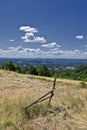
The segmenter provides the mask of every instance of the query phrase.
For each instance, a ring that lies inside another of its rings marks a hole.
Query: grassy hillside
[[[80,81],[68,80],[61,80],[57,79],[55,94],[55,95],[52,100],[51,105],[50,107],[48,104],[48,100],[38,104],[29,109],[27,114],[24,110],[24,107],[37,99],[42,96],[50,90],[51,90],[54,78],[38,77],[40,76],[26,75],[20,74],[13,72],[8,71],[0,70],[0,130],[86,130],[87,128],[87,88],[81,88],[80,85]]]

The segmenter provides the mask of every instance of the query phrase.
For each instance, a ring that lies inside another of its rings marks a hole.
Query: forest
[[[26,74],[30,74],[40,76],[54,77],[64,79],[71,79],[76,80],[87,81],[87,65],[81,65],[78,67],[74,69],[66,70],[60,70],[62,69],[55,70],[51,68],[49,68],[44,64],[39,66],[31,65],[21,66],[20,64],[16,64],[11,61],[9,61],[5,62],[2,66],[1,64],[0,69],[8,70],[13,71],[19,73]]]

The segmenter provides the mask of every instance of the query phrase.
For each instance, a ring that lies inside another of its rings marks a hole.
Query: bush
[[[50,77],[51,75],[50,76],[50,71],[47,67],[46,65],[42,65],[41,68],[40,66],[38,72],[39,76],[45,76]]]
[[[87,84],[86,83],[82,81],[81,83],[80,81],[79,88],[87,88]]]
[[[8,61],[6,62],[5,63],[3,68],[6,70],[15,71],[16,71],[15,65],[14,65],[12,61]]]

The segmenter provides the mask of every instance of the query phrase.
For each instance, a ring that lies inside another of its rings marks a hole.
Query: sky
[[[4,58],[2,57],[9,58],[64,58],[83,59],[87,59],[87,0],[0,0],[0,58]]]

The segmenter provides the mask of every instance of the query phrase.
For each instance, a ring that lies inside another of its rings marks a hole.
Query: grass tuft
[[[80,111],[85,105],[83,98],[82,100],[80,96],[79,98],[79,94],[76,95],[70,94],[66,96],[63,101],[63,104],[67,104],[65,105],[68,106],[69,109],[77,110]]]
[[[25,108],[24,112],[25,110],[25,117],[27,117],[29,119],[35,118],[41,116],[45,116],[49,114],[50,113],[50,109],[52,109],[52,106],[47,103],[49,102],[43,102],[45,103],[37,104],[36,104],[31,107],[27,110]]]

